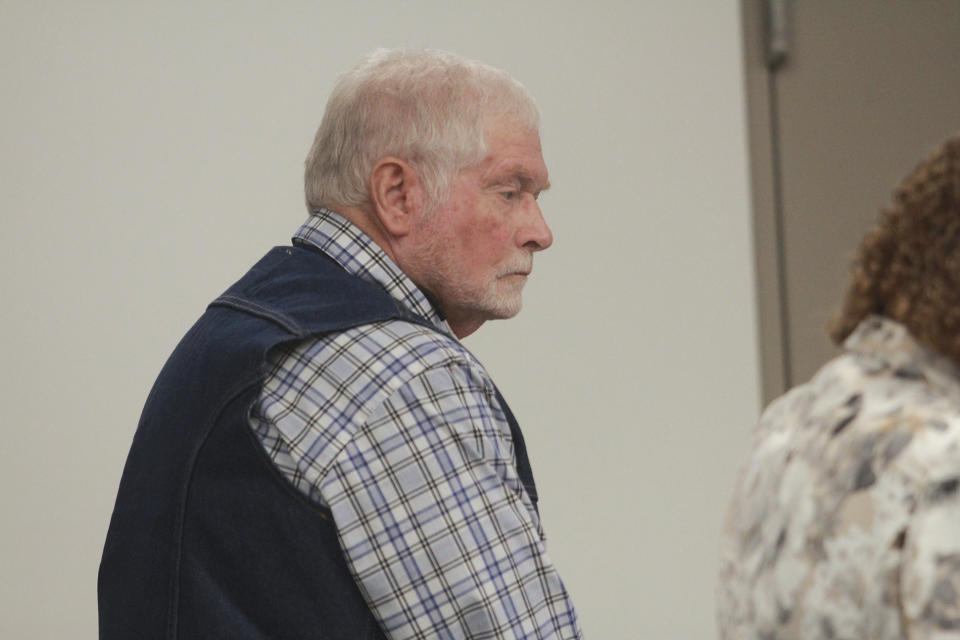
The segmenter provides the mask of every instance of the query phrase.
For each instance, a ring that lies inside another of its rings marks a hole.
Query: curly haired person
[[[718,619],[721,638],[820,639],[960,639],[960,159],[960,135],[946,141],[902,182],[876,227],[865,236],[857,252],[851,282],[840,313],[830,326],[830,336],[844,352],[821,368],[810,381],[790,391],[767,407],[754,433],[751,456],[740,477],[729,510],[722,547],[718,597]]]

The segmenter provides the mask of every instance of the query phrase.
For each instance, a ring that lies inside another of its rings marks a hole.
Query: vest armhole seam
[[[280,471],[264,449],[263,445],[254,431],[250,422],[250,412],[257,399],[253,399],[244,412],[245,422],[244,429],[262,464],[267,467],[274,479],[291,498],[296,500],[303,506],[308,508],[321,518],[329,522],[333,521],[332,511],[306,494],[297,487],[285,476]]]

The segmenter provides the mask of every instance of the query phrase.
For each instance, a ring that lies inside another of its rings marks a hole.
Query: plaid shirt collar
[[[307,243],[321,250],[348,272],[366,281],[379,285],[387,291],[391,297],[403,304],[406,308],[428,320],[441,331],[453,337],[453,332],[440,313],[423,292],[390,258],[373,240],[350,222],[338,214],[328,209],[319,209],[309,217],[293,236],[293,241]]]

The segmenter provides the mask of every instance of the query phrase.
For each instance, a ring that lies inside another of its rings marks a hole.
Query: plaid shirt
[[[494,385],[479,361],[463,347],[428,299],[370,238],[335,213],[320,210],[299,229],[293,240],[317,246],[352,274],[383,287],[395,299],[433,324],[436,330],[403,321],[386,321],[304,341],[272,353],[269,372],[250,422],[278,469],[301,491],[331,510],[349,567],[371,609],[389,638],[581,638],[574,607],[547,552],[538,516],[517,474],[509,425],[495,397]]]

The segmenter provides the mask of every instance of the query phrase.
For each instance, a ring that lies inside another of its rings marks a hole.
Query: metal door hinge
[[[788,13],[787,0],[766,0],[765,7],[766,45],[766,61],[769,69],[775,70],[783,66],[787,61],[789,54],[788,25]]]

